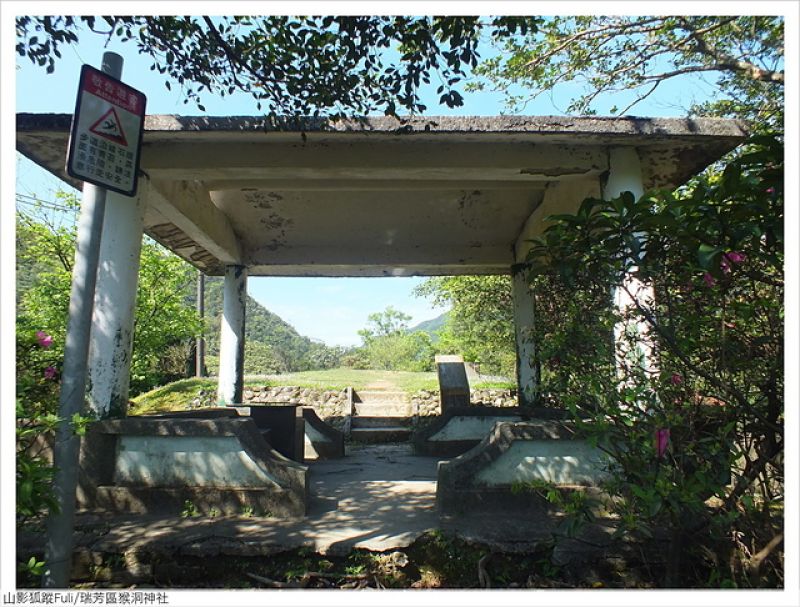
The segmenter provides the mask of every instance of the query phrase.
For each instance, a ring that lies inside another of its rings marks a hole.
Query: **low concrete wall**
[[[304,457],[304,448],[305,424],[302,413],[302,407],[290,404],[275,403],[273,404],[262,404],[237,408],[239,414],[249,415],[255,422],[260,431],[272,448],[284,456],[302,464]]]
[[[91,423],[82,443],[78,506],[84,509],[143,513],[179,513],[187,500],[199,511],[209,513],[213,508],[222,514],[241,514],[246,508],[283,517],[301,517],[305,515],[308,501],[307,468],[282,456],[266,443],[252,418],[238,417],[235,410],[190,411],[188,415],[142,416]]]
[[[439,385],[440,399],[440,410],[443,415],[453,408],[470,405],[470,390],[463,358],[458,355],[436,355],[435,362]]]
[[[511,490],[519,483],[538,481],[553,483],[564,490],[585,491],[601,496],[598,485],[605,477],[605,465],[608,461],[604,453],[580,439],[575,438],[571,427],[565,423],[552,421],[501,422],[473,449],[451,460],[439,463],[437,485],[437,505],[442,516],[457,516],[478,511],[489,511],[500,514],[504,512],[523,512],[545,516],[554,515],[553,508],[539,493]]]
[[[418,454],[445,457],[455,457],[478,445],[492,430],[497,422],[519,422],[534,418],[540,420],[548,419],[555,420],[565,419],[565,412],[558,410],[532,409],[471,405],[471,406],[454,408],[428,425],[417,430],[412,439],[414,451]]]
[[[479,472],[474,481],[487,487],[510,486],[514,483],[540,481],[561,485],[595,486],[606,476],[602,468],[604,461],[598,449],[579,439],[561,440],[543,440],[519,441],[512,443],[506,451]]]
[[[304,455],[305,459],[331,459],[345,457],[345,438],[344,433],[337,430],[320,419],[313,408],[303,407],[302,414],[305,422]]]

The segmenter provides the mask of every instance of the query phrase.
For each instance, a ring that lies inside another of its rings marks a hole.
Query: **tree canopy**
[[[426,371],[432,369],[435,351],[430,335],[421,331],[410,331],[408,325],[412,317],[390,306],[383,311],[369,314],[367,326],[358,332],[363,342],[362,348],[352,353],[356,364],[374,369],[410,371]]]
[[[521,112],[531,100],[569,82],[580,86],[565,109],[569,113],[595,113],[598,98],[614,98],[610,112],[623,114],[654,93],[665,81],[687,75],[704,76],[714,90],[713,100],[700,102],[687,109],[696,114],[742,117],[778,126],[782,116],[784,72],[783,63],[783,19],[778,16],[588,16],[547,17],[401,16],[226,16],[218,17],[144,16],[88,17],[53,16],[17,18],[17,53],[52,73],[65,45],[76,44],[81,36],[94,35],[129,43],[152,61],[151,69],[165,75],[165,87],[181,86],[184,102],[195,102],[203,112],[202,96],[244,93],[252,97],[258,110],[288,116],[423,112],[422,90],[435,85],[439,104],[452,108],[463,105],[463,92],[491,88],[504,92],[508,109]],[[634,97],[617,103],[615,97],[622,91],[635,91]]]
[[[200,323],[193,308],[186,299],[194,287],[194,275],[189,265],[150,239],[146,239],[142,245],[135,317],[133,353],[131,364],[131,388],[133,392],[150,389],[158,383],[170,380],[185,373],[185,344],[200,332]],[[43,330],[53,337],[56,344],[63,344],[66,333],[72,266],[75,255],[76,226],[68,219],[79,206],[75,195],[62,192],[56,195],[58,212],[47,208],[46,204],[36,201],[17,213],[17,274],[18,280],[17,331]],[[63,353],[60,345],[50,351]]]
[[[596,99],[630,91],[636,95],[624,105],[613,105],[610,112],[624,114],[651,95],[666,81],[686,75],[708,75],[715,90],[714,99],[687,108],[693,113],[745,118],[779,125],[783,107],[783,19],[773,16],[677,16],[572,16],[556,17],[540,22],[525,35],[496,39],[497,54],[480,65],[475,72],[505,94],[508,107],[516,111],[522,110],[528,102],[564,83],[572,82],[586,85],[583,92],[574,97],[566,109],[570,113],[595,113],[593,106]],[[482,89],[485,84],[477,83],[472,89]]]
[[[445,326],[440,332],[439,349],[444,352],[460,353],[467,361],[480,363],[482,372],[513,376],[515,360],[511,287],[510,276],[456,276],[452,277],[431,277],[414,290],[416,295],[431,299],[436,305],[452,305],[452,311],[447,317]]]
[[[165,86],[181,86],[185,101],[194,101],[202,111],[201,94],[226,96],[238,91],[251,95],[260,111],[287,115],[364,114],[379,111],[393,115],[400,109],[416,114],[426,109],[420,98],[420,88],[435,79],[439,102],[450,107],[460,106],[464,100],[456,87],[479,62],[478,46],[480,35],[488,31],[499,38],[529,31],[540,19],[521,17],[496,17],[483,20],[476,17],[332,16],[289,17],[285,16],[235,16],[213,17],[143,16],[113,17],[26,16],[17,18],[17,53],[52,72],[64,46],[77,43],[80,37],[90,32],[130,43],[153,61],[151,69],[165,75]]]

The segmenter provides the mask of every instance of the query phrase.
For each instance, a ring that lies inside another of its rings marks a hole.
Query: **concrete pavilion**
[[[242,402],[245,285],[248,276],[383,276],[490,274],[512,274],[521,403],[529,399],[534,380],[526,328],[533,323],[531,297],[522,271],[530,238],[543,232],[547,215],[574,211],[585,197],[613,197],[626,190],[640,196],[647,189],[678,186],[742,142],[747,133],[742,122],[716,119],[561,117],[423,117],[401,120],[385,117],[332,121],[321,119],[285,121],[251,117],[192,117],[153,115],[146,117],[138,195],[134,199],[108,192],[89,365],[92,406],[100,417],[124,415],[127,399],[133,315],[142,232],[147,234],[208,275],[224,275],[224,308],[220,359],[219,398],[226,403]],[[71,114],[17,114],[17,150],[69,184],[81,188],[64,170]]]

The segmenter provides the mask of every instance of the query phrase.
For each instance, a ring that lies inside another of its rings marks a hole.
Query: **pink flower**
[[[770,194],[774,194],[775,190],[774,187],[770,187],[766,189],[766,193]]]
[[[683,379],[681,375],[678,373],[673,373],[670,380],[673,385],[679,385],[683,383]]]
[[[746,256],[742,253],[735,251],[730,251],[732,252],[725,253],[723,257],[726,260],[736,264],[741,263],[746,260]]]
[[[52,336],[48,335],[43,331],[37,331],[36,336],[37,336],[37,340],[40,346],[46,349],[50,348],[52,346],[53,340]]]
[[[49,366],[45,369],[44,373],[44,377],[49,380],[51,380],[55,379],[56,375],[56,370],[53,366]]]
[[[720,265],[721,269],[724,274],[729,274],[731,270],[731,267],[727,259],[723,256],[720,261]]]
[[[703,277],[704,283],[705,281],[706,286],[710,288],[713,287],[716,282],[716,281],[712,275],[708,272],[706,272]]]
[[[669,428],[662,428],[655,431],[655,445],[656,453],[659,460],[664,456],[669,442],[670,436],[670,432]]]

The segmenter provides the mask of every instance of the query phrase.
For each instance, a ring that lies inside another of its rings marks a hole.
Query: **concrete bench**
[[[479,405],[453,407],[426,427],[415,433],[412,439],[415,454],[443,457],[456,457],[476,446],[491,432],[497,422],[513,422],[526,421],[532,418],[542,420],[559,420],[565,417],[565,412],[559,410],[539,408],[535,409],[524,409],[517,407],[499,407]]]
[[[553,514],[552,507],[544,498],[535,492],[517,490],[521,484],[539,481],[549,483],[568,491],[584,491],[601,496],[598,485],[606,476],[607,457],[602,451],[589,445],[587,441],[575,438],[570,426],[564,422],[546,421],[530,422],[497,422],[491,432],[477,446],[452,460],[439,462],[437,477],[437,506],[442,517],[457,516],[479,512],[504,513],[523,513],[546,516]]]
[[[251,418],[239,417],[236,411],[219,409],[161,416],[142,416],[96,422],[90,425],[82,443],[78,505],[81,509],[133,513],[180,513],[188,500],[200,513],[215,510],[221,514],[240,514],[247,510],[289,518],[304,517],[308,502],[308,468],[286,458],[270,447]]]
[[[310,407],[302,407],[302,414],[304,421],[304,455],[305,459],[331,459],[345,457],[345,438],[344,433],[337,430],[319,418],[315,410]]]

